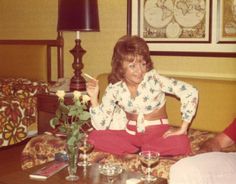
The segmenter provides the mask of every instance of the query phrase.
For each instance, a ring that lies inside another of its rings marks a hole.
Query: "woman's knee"
[[[179,153],[183,155],[186,155],[191,153],[191,148],[190,141],[187,135],[179,135],[178,137],[177,135],[176,141],[175,143],[177,148],[179,149]]]

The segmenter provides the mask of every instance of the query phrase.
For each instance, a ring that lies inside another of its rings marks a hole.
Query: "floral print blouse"
[[[120,81],[114,84],[109,84],[102,99],[101,105],[90,109],[92,124],[96,130],[113,129],[125,129],[127,121],[125,111],[129,113],[140,114],[147,114],[152,112],[153,110],[158,109],[164,106],[166,102],[165,93],[174,95],[179,98],[181,102],[181,106],[182,120],[186,122],[190,122],[195,114],[197,108],[198,100],[198,91],[192,86],[182,81],[177,80],[159,75],[155,69],[153,69],[145,74],[143,81],[139,85],[137,91],[136,97],[132,99],[129,89],[124,81]]]

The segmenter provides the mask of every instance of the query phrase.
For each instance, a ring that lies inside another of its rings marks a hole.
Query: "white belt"
[[[165,124],[169,124],[168,119],[161,119],[152,121],[144,120],[144,124],[145,126],[158,125]],[[132,121],[132,120],[127,123],[130,125],[135,125],[138,123],[136,121]]]
[[[168,119],[158,119],[160,120],[148,121],[149,120],[144,120],[144,123],[145,127],[150,126],[156,125],[169,124]],[[135,131],[129,130],[126,126],[126,132],[132,135],[135,135],[136,133]],[[130,121],[129,120],[128,125],[137,126],[137,122],[135,121]]]
[[[160,120],[149,121],[145,120],[144,122],[145,126],[158,125],[165,124],[169,124],[168,119],[158,119]]]
[[[136,132],[128,129],[126,127],[126,132],[132,135],[136,135]]]

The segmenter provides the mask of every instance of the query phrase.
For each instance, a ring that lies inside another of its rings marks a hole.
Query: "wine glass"
[[[159,161],[160,155],[158,152],[152,151],[142,151],[139,153],[139,157],[141,164],[145,167],[147,167],[147,174],[140,179],[147,181],[148,182],[156,181],[154,180],[158,179],[156,177],[151,175],[151,168],[155,166],[156,166]]]
[[[89,143],[87,138],[88,136],[86,135],[82,140],[80,147],[79,145],[79,150],[81,153],[82,161],[78,162],[78,166],[84,166],[82,167],[90,166],[91,164],[88,160],[88,156],[92,151],[94,147],[91,143]]]

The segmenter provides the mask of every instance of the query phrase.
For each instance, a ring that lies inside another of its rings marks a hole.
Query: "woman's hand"
[[[98,105],[98,101],[99,87],[98,80],[94,79],[91,79],[87,80],[86,84],[86,88],[87,92],[90,97],[90,99],[92,107],[94,107]]]
[[[179,128],[172,128],[165,132],[163,136],[163,138],[165,138],[176,135],[180,135],[187,134],[187,132],[189,124],[188,122],[183,122],[182,126]]]

